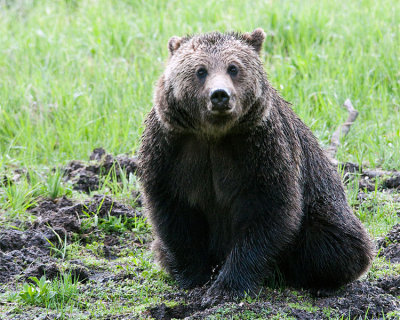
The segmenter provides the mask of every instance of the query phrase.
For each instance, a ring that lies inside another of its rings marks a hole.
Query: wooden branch
[[[349,114],[347,119],[345,123],[344,123],[333,133],[330,146],[326,151],[331,159],[334,159],[337,152],[338,148],[340,145],[340,138],[345,137],[348,133],[352,124],[353,124],[356,119],[358,115],[358,111],[354,108],[349,98],[344,103],[344,107],[347,109]]]

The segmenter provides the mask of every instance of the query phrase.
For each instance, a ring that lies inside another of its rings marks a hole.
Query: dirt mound
[[[317,300],[316,303],[320,308],[326,307],[330,307],[337,310],[337,315],[345,317],[350,315],[352,319],[357,318],[355,319],[362,318],[360,319],[370,318],[375,319],[379,318],[383,315],[395,310],[399,310],[400,306],[400,300],[390,294],[392,292],[387,292],[381,287],[374,283],[356,281],[348,286],[344,291],[337,296]]]
[[[378,245],[381,249],[379,253],[379,256],[383,256],[387,259],[391,261],[391,263],[400,263],[400,224],[398,224],[394,226],[384,238],[378,240]]]
[[[101,179],[110,174],[114,173],[119,181],[122,175],[129,177],[130,174],[134,174],[137,168],[137,158],[125,154],[114,156],[107,154],[103,148],[95,148],[90,156],[90,163],[75,160],[70,162],[64,169],[65,180],[69,180],[72,182],[74,190],[82,191],[88,193],[99,189],[101,185]]]
[[[91,199],[84,202],[83,206],[86,212],[92,212],[97,214],[98,216],[103,218],[109,215],[118,217],[123,216],[130,218],[142,216],[141,211],[136,210],[111,198],[110,196],[98,195],[94,195]]]
[[[163,303],[149,310],[149,314],[152,318],[157,319],[169,320],[172,319],[183,319],[191,315],[196,311],[199,310],[199,306],[193,305],[180,305],[182,304],[172,307],[168,307]]]
[[[377,283],[377,286],[381,288],[386,292],[395,296],[400,296],[400,276],[394,276],[396,277],[391,277],[387,278],[379,279]]]
[[[28,248],[24,248],[20,250],[13,250],[9,252],[2,252],[0,249],[0,283],[6,283],[12,280],[14,276],[19,275],[23,275],[23,270],[32,266],[37,266],[37,267],[45,265],[54,261],[48,254],[39,248],[35,246],[31,246]],[[45,273],[45,267],[42,267],[42,268]]]
[[[61,272],[55,263],[57,259],[53,256],[58,252],[54,248],[62,249],[65,239],[70,242],[73,234],[77,234],[87,242],[89,238],[82,230],[82,219],[87,218],[87,214],[96,214],[100,219],[110,216],[131,218],[137,216],[141,216],[141,212],[112,199],[110,196],[97,195],[81,203],[76,203],[64,197],[54,200],[43,199],[29,212],[37,218],[33,223],[27,225],[27,230],[4,229],[0,228],[0,283],[10,282],[14,276],[19,275],[26,277],[34,276],[39,277],[44,274],[49,278],[56,276]],[[103,249],[105,257],[109,259],[115,258],[114,247],[119,245],[118,240],[112,234],[106,236]],[[88,279],[87,271],[76,268],[70,271],[81,279]]]
[[[366,190],[370,192],[375,191],[376,185],[376,180],[378,183],[378,190],[400,190],[400,171],[386,171],[378,168],[374,169],[369,169],[354,163],[348,162],[339,164],[344,173],[344,182],[346,183],[352,180],[357,176],[360,190]]]

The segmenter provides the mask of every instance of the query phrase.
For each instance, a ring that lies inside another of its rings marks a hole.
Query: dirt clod
[[[112,199],[110,196],[96,195],[82,203],[78,203],[64,197],[54,200],[42,199],[35,208],[28,210],[37,219],[26,225],[27,230],[4,229],[0,227],[0,283],[6,283],[13,280],[14,276],[21,275],[24,279],[34,276],[39,278],[43,275],[50,279],[59,275],[60,271],[56,265],[57,249],[62,250],[63,246],[71,242],[73,234],[77,235],[83,240],[87,242],[87,237],[82,229],[81,222],[88,215],[95,214],[100,218],[111,216],[131,218],[137,216],[141,216],[141,212]],[[104,242],[103,252],[105,257],[110,260],[117,258],[117,249],[120,243],[117,236],[107,235]],[[66,270],[83,281],[89,279],[89,271],[82,267]]]
[[[384,238],[378,240],[378,245],[381,249],[379,253],[380,256],[384,256],[387,259],[391,261],[391,263],[400,263],[400,224],[398,224],[394,226]]]
[[[94,195],[92,199],[89,200],[84,203],[84,207],[86,212],[96,213],[100,217],[114,216],[118,217],[123,216],[130,218],[142,216],[141,212],[133,209],[128,206],[114,200],[110,196],[98,195]]]
[[[183,305],[177,305],[173,307],[168,307],[163,303],[149,310],[150,316],[154,318],[155,319],[162,320],[179,319],[183,319],[193,314],[196,309],[195,306],[187,305],[189,306]]]
[[[50,280],[58,277],[61,273],[60,269],[59,268],[56,264],[57,263],[50,263],[44,264],[46,263],[42,264],[39,264],[33,265],[27,268],[24,272],[24,278],[30,279],[28,278],[32,277],[35,277],[39,279],[43,276],[46,276],[46,279]]]
[[[111,173],[115,173],[118,180],[121,180],[122,174],[128,178],[130,174],[134,174],[137,168],[137,158],[122,154],[122,155],[113,156],[109,154],[102,148],[95,148],[90,156],[90,163],[85,163],[81,161],[71,161],[64,169],[65,179],[71,181],[75,190],[82,191],[88,193],[99,189],[103,178]]]
[[[400,296],[400,276],[395,276],[393,277],[379,279],[377,283],[377,286],[381,288],[386,292],[395,296]]]

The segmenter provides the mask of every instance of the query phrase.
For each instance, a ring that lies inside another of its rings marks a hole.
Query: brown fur
[[[147,117],[141,145],[139,173],[144,193],[147,212],[153,227],[155,239],[154,248],[158,262],[185,288],[201,285],[210,279],[213,270],[217,270],[216,279],[207,293],[211,296],[241,296],[245,292],[255,292],[263,280],[273,277],[277,271],[288,285],[315,289],[336,288],[359,277],[368,267],[373,257],[372,245],[367,233],[348,205],[340,178],[309,129],[294,113],[288,104],[268,82],[259,55],[265,35],[260,28],[251,33],[213,33],[180,38],[174,36],[169,42],[170,58],[155,90],[154,106]],[[218,102],[213,102],[213,93],[220,89],[223,95]],[[223,104],[227,111],[220,112],[216,107],[228,97],[230,101]]]

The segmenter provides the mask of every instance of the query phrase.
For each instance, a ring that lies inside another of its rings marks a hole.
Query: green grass
[[[145,116],[152,106],[153,88],[163,69],[168,54],[167,41],[171,36],[212,31],[250,31],[261,26],[268,34],[261,53],[269,79],[285,99],[291,102],[296,113],[308,124],[324,146],[328,146],[331,135],[348,116],[341,104],[349,97],[360,114],[338,151],[337,160],[400,170],[400,1],[343,1],[318,0],[270,1],[221,1],[67,0],[0,0],[0,224],[24,230],[24,223],[36,219],[26,211],[44,197],[54,199],[65,196],[81,199],[86,196],[73,191],[58,169],[70,159],[86,159],[95,147],[103,147],[110,153],[134,153],[139,144]],[[0,305],[8,317],[19,314],[61,313],[61,317],[77,319],[131,314],[132,318],[145,317],[142,311],[155,304],[164,302],[163,294],[177,292],[176,284],[155,265],[148,247],[149,226],[143,218],[98,217],[101,206],[82,219],[82,230],[95,230],[85,242],[61,237],[51,246],[52,253],[63,270],[78,258],[88,269],[111,276],[128,275],[126,279],[98,283],[91,281],[84,285],[62,278],[43,283],[22,284],[20,280],[14,287],[0,287]],[[357,200],[358,184],[356,180],[347,186],[348,198],[356,214],[374,237],[383,236],[395,224],[400,222],[400,205],[389,194],[378,191],[369,193],[367,199],[361,203]],[[118,167],[101,179],[100,194],[106,194],[135,207],[138,186],[134,175],[117,177]],[[272,314],[269,309],[259,314],[228,305],[212,314],[209,319],[255,319]],[[371,280],[400,274],[398,265],[390,263],[383,258],[377,258],[367,276]],[[106,260],[103,250],[105,237],[110,234],[117,235],[121,244],[127,244],[113,261]],[[302,300],[291,307],[311,311],[313,306]],[[34,297],[41,285],[45,287],[43,297]],[[248,297],[242,302],[250,305],[259,301]],[[282,312],[275,319],[292,318]],[[23,224],[12,224],[17,219]],[[334,311],[326,308],[327,315]]]
[[[24,303],[33,305],[42,306],[52,309],[59,309],[63,310],[66,305],[71,304],[75,304],[74,296],[76,296],[78,292],[77,285],[77,281],[69,274],[64,274],[52,281],[46,280],[46,276],[42,276],[39,280],[35,277],[30,277],[31,283],[24,282],[21,290],[19,291],[18,296],[12,297]]]
[[[373,166],[381,165],[386,168],[400,168],[400,117],[399,113],[400,65],[400,33],[398,29],[400,18],[400,3],[396,1],[259,1],[134,1],[56,1],[2,0],[0,14],[0,131],[0,162],[16,162],[24,164],[55,164],[68,159],[85,159],[94,147],[103,146],[111,153],[132,152],[137,148],[145,114],[152,106],[152,87],[162,71],[167,54],[167,41],[170,36],[218,30],[235,30],[250,31],[260,26],[268,33],[263,52],[263,59],[271,81],[326,146],[332,133],[348,114],[340,107],[348,96],[361,114],[338,154],[339,159],[366,162]]]

